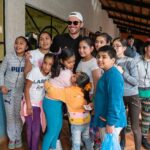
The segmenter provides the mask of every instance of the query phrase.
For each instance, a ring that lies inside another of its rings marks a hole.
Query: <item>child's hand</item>
[[[84,109],[88,111],[91,111],[92,109],[90,105],[83,105]]]
[[[6,86],[2,86],[1,88],[2,94],[6,94],[10,91],[9,90]]]
[[[89,103],[88,105],[84,105],[84,109],[89,111],[93,110],[94,106],[93,107],[93,103]]]
[[[26,61],[30,59],[31,57],[31,55],[29,51],[25,52],[25,59]]]
[[[114,126],[112,126],[106,125],[106,133],[113,133],[114,131]]]
[[[27,107],[27,115],[32,115],[33,114],[33,110],[32,107]]]
[[[87,104],[93,109],[94,109],[94,105],[92,101],[91,103]]]

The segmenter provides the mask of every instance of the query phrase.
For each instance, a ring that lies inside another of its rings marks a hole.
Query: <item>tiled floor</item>
[[[71,150],[71,144],[69,138],[68,125],[67,121],[64,122],[64,126],[61,136],[62,134],[61,138],[62,146],[63,146],[63,150]],[[126,136],[127,142],[126,149],[124,150],[136,150],[134,149],[133,136],[131,132],[130,134],[127,134]],[[6,137],[4,140],[3,138],[3,142],[1,138],[0,140],[0,150],[8,150],[7,145],[7,140]],[[18,149],[15,150],[27,150],[27,146],[26,145],[25,140],[23,140],[24,142],[24,146],[22,148]],[[41,141],[39,145],[39,150],[41,150]],[[140,149],[143,150],[144,150],[144,148]],[[25,137],[22,138],[25,139]]]

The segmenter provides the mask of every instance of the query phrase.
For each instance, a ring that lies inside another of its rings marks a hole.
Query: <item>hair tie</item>
[[[91,90],[92,86],[91,82],[89,82],[89,83],[85,85],[84,90],[88,92],[89,91]]]
[[[62,50],[60,47],[58,52],[52,52],[53,55],[57,55],[56,56],[61,54]]]

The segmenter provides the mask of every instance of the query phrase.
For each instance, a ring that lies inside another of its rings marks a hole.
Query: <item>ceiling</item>
[[[108,14],[109,18],[112,18],[114,23],[116,24],[120,31],[121,32],[129,33],[133,34],[137,34],[146,35],[150,36],[150,0],[98,0],[102,3],[101,4],[102,9],[106,10]]]

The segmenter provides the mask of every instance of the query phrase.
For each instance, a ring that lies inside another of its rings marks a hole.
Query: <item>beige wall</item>
[[[14,49],[13,47],[15,38],[18,36],[23,35],[25,35],[25,1],[23,0],[5,0],[5,31],[6,47],[6,53],[10,51],[13,51]]]
[[[94,32],[98,30],[99,30],[99,26],[102,26],[102,31],[105,32],[109,33],[110,35],[114,37],[118,35],[118,30],[114,24],[113,24],[112,20],[108,18],[106,11],[101,10],[101,6],[99,2],[99,0],[5,0],[5,13],[6,37],[6,52],[13,50],[13,45],[15,38],[19,35],[24,35],[25,33],[25,4],[26,4],[35,8],[39,9],[52,15],[60,18],[64,20],[66,19],[70,11],[79,11],[83,14],[84,18],[85,27],[90,31]]]

